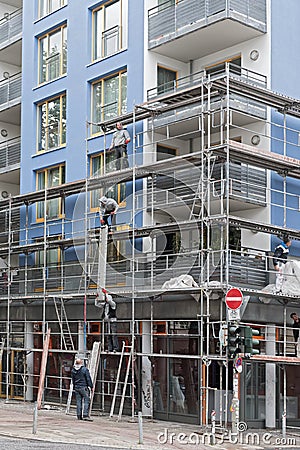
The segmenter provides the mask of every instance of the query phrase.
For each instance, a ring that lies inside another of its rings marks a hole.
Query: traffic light
[[[242,352],[241,345],[242,341],[241,336],[241,328],[237,325],[233,324],[229,324],[228,327],[228,343],[227,347],[228,351],[228,357],[232,359],[234,359],[236,355]]]
[[[259,349],[252,347],[259,345],[260,341],[257,339],[253,338],[253,336],[257,336],[259,335],[259,331],[255,329],[253,329],[249,326],[243,326],[241,330],[242,340],[244,347],[244,351],[245,357],[246,357],[250,358],[252,355],[256,355],[260,353]]]

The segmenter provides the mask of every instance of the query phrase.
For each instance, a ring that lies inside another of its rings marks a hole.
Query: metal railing
[[[15,166],[15,165],[20,163],[21,153],[21,139],[22,138],[18,137],[16,138],[10,139],[4,142],[0,143],[0,169],[7,168],[11,166]]]
[[[16,103],[18,99],[21,101],[22,81],[21,73],[18,73],[3,79],[0,82],[0,108],[3,109],[3,106],[12,102]]]
[[[190,74],[180,78],[168,82],[150,89],[147,92],[147,101],[152,100],[152,99],[172,92],[177,93],[199,84],[204,80],[213,79],[227,73],[225,63],[218,71],[214,71],[212,75],[209,71],[204,70]],[[264,87],[267,87],[267,78],[265,75],[231,63],[227,63],[229,75],[246,82]]]
[[[233,19],[252,27],[262,32],[266,32],[266,0],[245,0],[241,1],[237,0],[180,0],[171,5],[168,1],[153,8],[148,11],[148,43],[149,49],[180,36],[184,35],[196,29],[202,28],[216,22],[226,19]]]
[[[19,38],[19,36],[22,32],[22,14],[23,10],[21,8],[11,13],[6,13],[3,19],[0,20],[0,46],[8,41],[10,41],[14,38]]]

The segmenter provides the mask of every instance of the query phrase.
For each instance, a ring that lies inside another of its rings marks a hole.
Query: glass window
[[[99,8],[93,11],[93,51],[92,60],[95,60],[107,57],[119,51],[127,46],[127,18],[128,4],[127,0],[114,0],[116,1],[106,3]]]
[[[60,263],[61,257],[61,251],[59,247],[57,248],[48,248],[46,251],[46,265],[47,267],[51,266],[56,265]],[[36,266],[41,268],[44,264],[44,250],[38,250],[36,253]],[[54,236],[50,239],[57,240],[61,239],[61,236]],[[43,242],[43,239],[37,239],[36,242]]]
[[[39,16],[40,18],[53,12],[67,4],[67,0],[39,0]]]
[[[159,11],[163,10],[172,6],[175,6],[175,0],[158,0],[158,11]]]
[[[127,72],[120,72],[110,77],[99,80],[92,85],[92,123],[99,123],[106,120],[112,119],[127,112]],[[101,131],[99,127],[93,124],[92,131],[92,135]]]
[[[157,161],[161,161],[162,160],[171,158],[176,156],[177,150],[174,148],[162,146],[163,145],[158,144],[157,147]]]
[[[65,25],[39,38],[39,84],[55,79],[66,73],[67,69],[67,28]]]
[[[207,66],[205,69],[207,74],[213,75],[214,74],[222,73],[225,71],[226,63],[230,63],[229,68],[230,68],[230,72],[239,75],[241,74],[241,58],[239,55],[238,57],[230,58],[215,64],[211,66]]]
[[[37,172],[37,190],[40,190],[60,185],[65,183],[65,166],[63,165],[58,166],[42,170]],[[59,217],[62,213],[62,199],[60,198],[53,199],[47,200],[47,205],[46,209],[47,219],[51,219]],[[37,220],[43,220],[45,212],[44,207],[45,203],[46,202],[42,201],[37,203]]]
[[[65,94],[46,101],[38,105],[38,141],[37,150],[38,152],[51,150],[66,144],[66,97]]]
[[[105,189],[105,193],[102,189],[93,190],[91,194],[91,208],[99,208],[99,198],[104,195],[107,197],[113,198],[117,201],[119,205],[125,202],[126,196],[126,182],[123,183],[119,183]],[[104,160],[104,156],[103,153],[100,154],[91,158],[91,177],[98,177],[104,174],[104,168],[103,164]],[[109,151],[111,152],[106,152],[106,156],[105,161],[106,165],[105,169],[107,174],[108,173],[116,170],[115,166],[115,162],[114,151]]]
[[[176,89],[177,72],[169,69],[158,66],[157,69],[157,80],[158,84],[157,93],[160,94],[172,91]]]

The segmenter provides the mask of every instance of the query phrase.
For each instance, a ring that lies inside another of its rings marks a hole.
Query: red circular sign
[[[243,300],[243,295],[241,291],[239,289],[235,288],[231,288],[227,293],[225,299],[226,304],[229,309],[234,310],[238,309],[241,305]]]

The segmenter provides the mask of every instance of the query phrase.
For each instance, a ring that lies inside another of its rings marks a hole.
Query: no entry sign
[[[225,297],[225,300],[226,304],[229,309],[234,310],[238,309],[242,304],[243,299],[243,295],[241,291],[237,288],[230,288]]]

